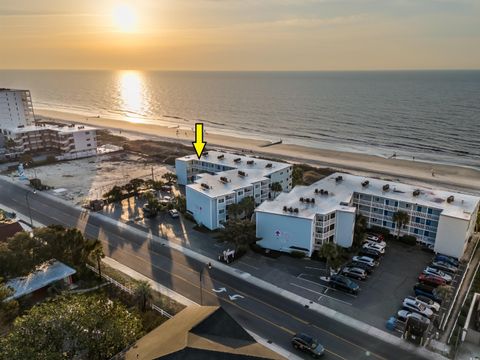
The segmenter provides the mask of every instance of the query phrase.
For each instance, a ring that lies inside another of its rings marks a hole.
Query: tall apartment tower
[[[28,90],[20,90],[0,88],[0,130],[5,129],[14,129],[16,128],[34,125],[34,114],[32,101],[30,91]]]

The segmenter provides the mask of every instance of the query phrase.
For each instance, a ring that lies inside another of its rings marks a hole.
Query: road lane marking
[[[332,290],[337,293],[351,297],[356,299],[358,297],[355,295],[344,292],[341,292],[330,286],[321,284],[311,280],[305,279],[301,277],[298,279],[304,281],[317,285],[317,286],[321,286],[327,289],[327,291],[330,290]],[[340,299],[339,301],[341,301]],[[326,291],[325,292],[326,294]]]
[[[241,263],[252,268],[256,270],[260,270],[261,269],[257,267],[247,263],[241,260],[238,260],[238,263]]]
[[[253,296],[249,296],[249,298],[259,302],[300,322],[307,325],[309,324],[321,331],[364,351],[367,352],[368,350],[359,345],[352,342],[342,337],[320,327],[312,323],[312,324],[285,311],[263,301]],[[179,279],[192,286],[198,289],[201,288],[196,284],[183,277],[163,269],[139,256],[135,254],[133,250],[129,252],[118,247],[114,250],[124,252],[129,256],[133,256],[132,255],[142,262],[147,264],[159,270]],[[246,309],[233,302],[228,299],[221,298],[219,299],[225,301],[238,308],[292,335],[296,334],[292,330],[288,329]],[[170,261],[175,262],[178,266],[182,266],[191,272],[198,273],[195,270],[181,263],[176,262],[170,259]],[[91,224],[86,220],[82,220],[80,221],[86,223],[86,225],[100,230],[102,227],[97,225]],[[80,220],[78,216],[63,212],[63,214],[77,221]],[[327,349],[324,350],[342,359],[346,359],[341,356]],[[380,359],[385,360],[385,358],[370,351],[371,355]],[[46,216],[53,219],[61,223],[65,223],[62,221],[49,214]],[[147,252],[152,252],[160,256],[165,256],[155,251],[147,248]],[[109,240],[99,239],[108,246],[110,245]],[[217,298],[219,297],[215,294],[207,290],[203,290]],[[324,286],[305,279],[300,280],[312,282],[320,286]],[[122,238],[122,235],[114,234],[117,238]],[[58,211],[62,211],[57,206],[53,206]],[[49,207],[39,200],[38,201],[43,205]],[[14,202],[19,203],[17,200],[12,199]],[[32,209],[39,214],[40,211]],[[101,218],[96,220],[103,222]],[[217,282],[223,284],[221,281],[215,280]],[[240,293],[244,293],[235,289],[233,289]],[[53,203],[56,202],[50,199],[48,199]],[[77,210],[76,208],[72,207],[72,209]],[[149,234],[145,234],[146,237]]]

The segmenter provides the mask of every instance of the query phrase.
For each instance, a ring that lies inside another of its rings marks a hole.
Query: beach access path
[[[38,193],[34,196],[30,196],[31,211],[33,219],[43,224],[59,224],[78,228],[88,236],[99,239],[103,242],[106,255],[165,286],[196,302],[203,300],[204,305],[220,304],[239,322],[260,336],[288,349],[290,345],[291,336],[299,332],[309,333],[319,338],[325,347],[329,357],[340,359],[392,359],[438,359],[442,357],[423,348],[418,348],[388,333],[363,323],[348,316],[318,304],[312,304],[306,299],[298,295],[261,280],[247,273],[218,262],[208,257],[144,231],[126,225],[100,214],[91,213],[48,194]],[[0,177],[0,202],[20,213],[29,213],[25,200],[25,195],[30,189],[7,177]],[[214,268],[205,271],[200,283],[199,273],[207,262],[212,262]]]

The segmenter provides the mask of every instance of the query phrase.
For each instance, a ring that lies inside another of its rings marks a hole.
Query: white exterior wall
[[[33,107],[31,101],[30,92],[27,90],[18,90],[0,89],[0,129],[15,128],[19,126],[29,126],[34,124]]]
[[[292,167],[288,167],[290,168],[280,170],[275,172],[268,176],[270,179],[272,184],[273,183],[277,182],[281,185],[284,192],[288,192],[291,190],[292,186]],[[272,196],[274,195],[272,192]]]
[[[194,216],[195,220],[198,224],[202,225],[212,230],[217,227],[217,221],[215,221],[217,212],[216,207],[217,198],[210,198],[207,194],[194,190],[187,186],[186,188],[187,206],[187,210]]]
[[[94,130],[86,130],[84,131],[77,131],[72,133],[72,134],[74,141],[74,150],[71,151],[75,152],[96,149],[97,145],[96,140],[96,131]]]
[[[356,212],[352,211],[336,210],[336,222],[335,226],[336,230],[335,235],[335,243],[343,247],[348,248],[352,246]]]
[[[468,240],[467,232],[469,225],[469,221],[462,219],[450,217],[442,214],[440,217],[436,240],[435,242],[434,251],[443,254],[454,257],[458,259],[462,257]]]
[[[260,246],[271,249],[286,252],[294,251],[289,247],[294,246],[306,249],[308,257],[312,255],[313,249],[313,220],[299,217],[260,212],[256,211],[256,233],[257,237],[263,239],[257,242]]]
[[[187,185],[188,181],[187,176],[187,172],[188,162],[183,160],[177,159],[175,161],[175,169],[177,177],[177,183],[180,185]]]

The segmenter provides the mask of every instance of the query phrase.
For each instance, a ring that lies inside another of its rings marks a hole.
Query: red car
[[[418,278],[419,282],[422,283],[435,286],[446,285],[446,283],[445,279],[442,278],[437,276],[430,275],[420,274]]]

